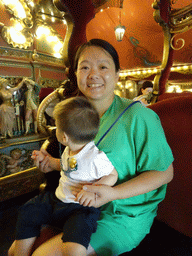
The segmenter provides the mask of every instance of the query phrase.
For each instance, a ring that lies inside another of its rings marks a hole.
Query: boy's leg
[[[63,234],[62,239],[64,244],[65,243],[69,242],[79,244],[83,246],[87,249],[89,245],[91,236],[96,230],[97,226],[97,221],[100,215],[100,210],[96,208],[92,207],[85,207],[77,204],[75,205],[74,206],[74,211],[65,223],[63,227]]]
[[[90,239],[91,234],[96,231],[96,222],[100,214],[99,209],[87,207],[83,207],[77,204],[74,204],[68,207],[73,211],[67,221],[64,225],[63,232],[65,232],[54,237],[46,242],[36,249],[32,256],[72,256],[87,256],[87,249]],[[96,255],[92,248],[91,252],[89,247],[89,255]],[[60,217],[57,214],[57,218],[56,219]],[[64,211],[67,211],[66,207]]]
[[[34,243],[36,239],[36,237],[32,237],[34,238],[30,238],[19,240],[15,240],[11,246],[8,252],[8,256],[29,256],[31,254],[31,250]]]
[[[86,253],[85,247],[78,244],[72,243],[66,243],[64,244],[61,239],[62,235],[63,234],[59,234],[47,242],[46,242],[39,247],[37,249],[32,255],[33,256],[59,256],[70,255],[70,253],[73,253],[73,255],[78,255],[78,256],[82,255],[82,256],[86,255],[91,256],[96,256],[96,254],[94,250],[90,245],[88,248]],[[15,243],[18,241],[14,241],[14,242],[9,250],[8,255],[9,256],[16,256],[15,251]],[[19,249],[19,255],[24,255],[20,253],[21,251],[21,249]],[[33,240],[31,246],[32,246],[34,242]],[[29,255],[30,251],[28,254],[23,254],[25,255]],[[20,247],[18,244],[18,248]],[[28,248],[30,247],[28,244]],[[22,241],[24,240],[19,240]]]
[[[36,238],[39,234],[41,229],[42,224],[47,224],[49,220],[52,213],[52,206],[50,200],[50,195],[51,194],[47,193],[46,194],[40,195],[32,199],[22,206],[19,212],[18,218],[16,226],[16,239],[9,250],[8,255],[11,256],[21,256],[30,255],[31,249],[34,243]]]

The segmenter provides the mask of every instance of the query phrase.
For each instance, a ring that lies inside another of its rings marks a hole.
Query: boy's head
[[[56,105],[54,109],[53,116],[56,120],[57,128],[61,132],[66,133],[74,143],[78,144],[87,143],[93,140],[98,132],[100,120],[98,112],[96,110],[88,100],[84,97],[75,97],[64,100]]]

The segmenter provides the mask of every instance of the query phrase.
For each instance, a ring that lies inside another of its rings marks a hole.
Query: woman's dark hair
[[[73,97],[68,99],[64,100],[56,105],[54,110],[53,115],[56,120],[60,130],[65,133],[70,137],[72,141],[78,144],[81,143],[86,143],[92,141],[95,137],[98,132],[99,128],[100,120],[99,114],[89,101],[84,97]]]
[[[74,62],[74,66],[73,67],[75,72],[77,69],[78,63],[80,56],[84,49],[90,46],[94,46],[103,48],[106,51],[110,54],[114,62],[115,66],[116,72],[118,72],[120,68],[119,57],[116,50],[115,49],[111,44],[104,40],[100,39],[91,39],[91,40],[81,45],[78,49],[75,56]]]
[[[153,88],[153,83],[150,81],[147,81],[143,82],[143,83],[140,89],[139,88],[138,96],[142,95],[142,89],[145,90],[145,89],[150,87]]]

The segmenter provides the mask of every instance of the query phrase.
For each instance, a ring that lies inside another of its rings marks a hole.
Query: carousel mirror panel
[[[60,72],[60,80],[58,80],[59,74],[59,70],[52,69],[52,75],[49,79],[50,69],[45,67],[37,71],[39,75],[41,71],[44,77],[39,76],[36,83],[31,77],[16,76],[18,77],[4,76],[0,76],[0,202],[34,190],[39,188],[40,184],[44,181],[44,176],[34,165],[31,155],[33,150],[39,150],[43,143],[48,138],[37,130],[37,112],[39,105],[43,99],[59,87],[63,81],[64,77],[64,73]],[[54,125],[54,120],[52,116],[53,109],[57,102],[53,101],[46,109],[44,115],[44,122],[48,125]],[[57,78],[56,80],[54,77],[54,73]]]

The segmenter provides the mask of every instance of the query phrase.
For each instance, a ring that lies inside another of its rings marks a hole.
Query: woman
[[[153,83],[150,81],[145,81],[142,85],[142,86],[139,91],[138,96],[133,99],[135,101],[140,101],[142,105],[147,106],[150,104],[150,101],[153,90]]]
[[[11,101],[12,97],[14,92],[20,89],[24,83],[24,80],[21,81],[16,87],[12,88],[10,86],[7,79],[1,78],[0,79],[0,97],[2,101],[2,103],[0,106],[0,128],[1,134],[4,138],[13,136],[13,131],[15,116],[15,111]]]
[[[95,193],[97,197],[97,202],[93,206],[98,207],[102,206],[102,210],[96,233],[92,234],[89,249],[85,253],[82,247],[78,244],[72,242],[62,243],[61,235],[56,236],[39,247],[33,254],[33,256],[47,255],[45,256],[62,255],[98,255],[105,256],[118,255],[126,251],[130,251],[139,244],[149,231],[154,219],[156,215],[158,203],[164,199],[166,188],[166,184],[172,180],[173,176],[173,169],[172,164],[173,158],[172,153],[166,141],[158,116],[151,110],[144,107],[141,104],[137,103],[128,109],[99,144],[99,149],[104,151],[118,172],[118,182],[114,187],[102,186],[87,186],[82,189]],[[100,128],[95,140],[96,145],[106,131],[122,112],[132,101],[127,99],[123,99],[114,95],[114,89],[119,77],[119,69],[120,69],[118,56],[114,48],[108,42],[98,39],[93,39],[79,48],[74,63],[79,91],[93,104],[99,113],[101,119]],[[42,171],[46,172],[48,165],[46,156],[43,162],[38,162]],[[15,247],[15,242],[9,251],[9,255],[14,255]],[[28,254],[21,254],[21,248],[19,256]],[[78,192],[74,190],[74,195]]]

